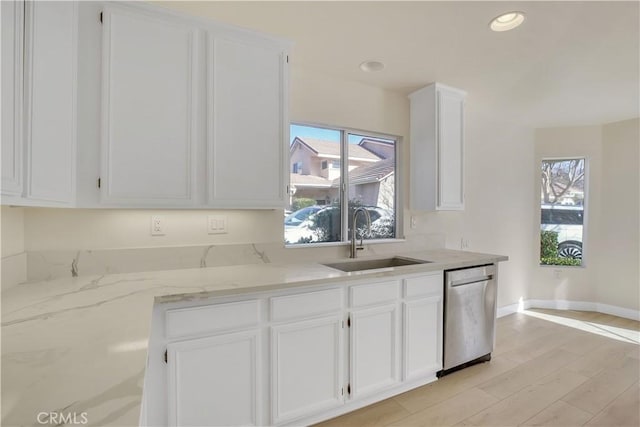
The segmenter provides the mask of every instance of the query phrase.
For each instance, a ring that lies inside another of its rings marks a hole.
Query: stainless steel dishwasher
[[[443,371],[440,372],[440,376],[477,362],[489,360],[494,349],[497,287],[496,276],[497,270],[494,264],[447,271],[445,271],[445,289]]]

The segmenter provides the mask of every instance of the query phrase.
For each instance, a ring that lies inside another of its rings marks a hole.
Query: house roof
[[[319,157],[335,158],[340,159],[340,144],[335,142],[305,137],[304,138],[296,137],[291,146],[291,150],[297,144],[303,145],[312,151]],[[372,161],[376,162],[381,159],[379,156],[363,147],[355,144],[349,144],[349,160]]]
[[[332,186],[332,181],[320,176],[295,174],[293,172],[290,176],[290,184],[295,187],[318,188],[328,188]]]
[[[393,158],[388,158],[369,165],[366,165],[356,168],[349,172],[349,184],[351,185],[368,183],[381,181],[393,173],[395,169],[395,162]],[[333,180],[333,187],[338,186],[341,179],[337,178]]]

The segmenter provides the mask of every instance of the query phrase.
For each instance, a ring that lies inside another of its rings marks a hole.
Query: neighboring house
[[[355,169],[349,173],[349,190],[350,198],[357,201],[366,206],[375,206],[390,210],[394,209],[395,194],[394,190],[395,186],[395,160],[393,156],[370,165],[364,166]],[[339,183],[334,183],[336,187]]]
[[[341,170],[340,157],[340,143],[296,136],[290,147],[290,179],[292,198],[312,198],[320,205],[329,204],[338,197]],[[394,186],[395,148],[393,143],[364,138],[357,144],[349,144],[348,166],[350,187],[350,197],[365,205],[394,209]]]

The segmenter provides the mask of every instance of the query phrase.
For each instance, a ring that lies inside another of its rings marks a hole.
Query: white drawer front
[[[439,272],[435,274],[413,277],[405,279],[405,298],[411,298],[432,295],[441,295],[443,292],[443,272]]]
[[[271,320],[278,321],[300,317],[309,317],[322,314],[331,313],[342,309],[342,289],[331,289],[321,291],[304,293],[270,298]]]
[[[359,307],[385,303],[396,301],[399,296],[398,292],[399,286],[399,281],[392,281],[386,282],[353,286],[350,288],[351,306],[354,307]]]
[[[168,339],[184,336],[196,335],[206,333],[224,330],[237,329],[254,326],[258,324],[260,319],[259,312],[259,300],[244,301],[189,308],[169,310],[166,313],[166,334]]]

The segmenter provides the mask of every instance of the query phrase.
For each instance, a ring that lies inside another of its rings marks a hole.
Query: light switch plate
[[[208,234],[226,234],[228,225],[227,216],[215,215],[211,215],[207,217],[207,230]]]

